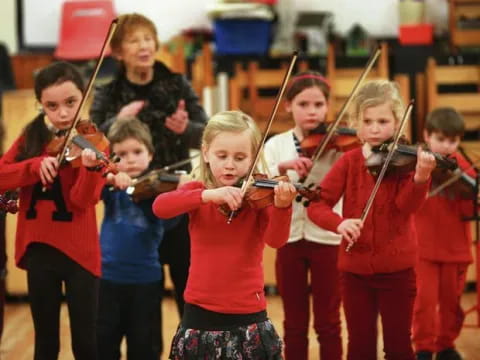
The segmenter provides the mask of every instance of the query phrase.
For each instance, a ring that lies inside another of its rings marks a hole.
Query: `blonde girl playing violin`
[[[84,86],[81,76],[72,64],[60,62],[49,65],[40,71],[35,79],[35,95],[43,110],[26,128],[0,161],[0,190],[20,188],[20,210],[18,215],[15,252],[16,265],[27,270],[28,290],[35,332],[35,359],[57,359],[59,350],[59,319],[62,296],[62,285],[64,283],[70,321],[73,353],[76,360],[97,359],[95,341],[95,321],[97,313],[97,300],[98,278],[100,274],[100,253],[96,220],[95,205],[99,200],[104,181],[100,172],[93,170],[97,164],[96,156],[92,150],[84,149],[81,155],[82,166],[75,168],[69,165],[60,165],[55,157],[46,155],[46,146],[59,132],[70,128],[83,95]]]
[[[425,200],[430,182],[430,175],[435,165],[434,156],[419,149],[415,171],[404,174],[396,173],[388,175],[383,179],[370,211],[364,223],[359,219],[375,184],[376,178],[370,174],[365,164],[365,160],[371,152],[372,147],[381,144],[394,136],[405,110],[396,85],[386,80],[370,81],[362,86],[352,102],[352,119],[357,128],[357,134],[364,143],[362,147],[344,154],[333,166],[321,183],[321,200],[308,207],[308,217],[319,226],[342,235],[343,240],[340,246],[338,264],[341,275],[341,291],[348,331],[348,360],[364,360],[377,359],[377,317],[381,315],[385,356],[389,360],[415,360],[410,338],[413,310],[416,288],[414,267],[416,263],[417,252],[413,216]],[[343,208],[341,216],[331,209],[343,195]],[[346,252],[347,244],[352,244],[350,251]]]
[[[291,204],[297,192],[290,183],[280,182],[274,189],[274,204],[258,210],[242,205],[241,189],[235,186],[249,171],[261,138],[258,128],[250,117],[239,111],[226,111],[214,115],[207,124],[202,138],[202,155],[199,167],[195,170],[196,180],[186,184],[175,191],[158,196],[153,205],[154,214],[162,218],[169,218],[188,212],[190,219],[191,253],[191,264],[185,295],[186,304],[182,321],[172,342],[170,359],[216,358],[229,359],[282,359],[282,343],[266,314],[262,262],[262,255],[265,244],[277,248],[283,245],[288,239],[291,215]],[[237,212],[231,223],[227,223],[227,216],[219,210],[220,205]]]
[[[287,360],[308,360],[308,332],[310,320],[310,296],[313,303],[313,324],[320,347],[319,354],[321,359],[330,360],[341,360],[342,354],[340,315],[340,294],[337,261],[338,246],[341,240],[339,235],[321,228],[308,219],[306,209],[303,203],[295,201],[293,205],[293,216],[288,243],[277,250],[276,265],[276,274],[278,287],[283,301],[285,356]],[[294,76],[286,92],[286,109],[290,112],[295,123],[295,128],[269,138],[265,148],[265,155],[271,175],[287,175],[292,182],[296,182],[312,171],[313,161],[302,152],[301,143],[314,129],[325,125],[330,87],[327,81],[320,73],[309,71]],[[318,183],[342,153],[330,149],[315,164],[315,173],[308,177]],[[336,212],[341,211],[341,201],[336,207]]]

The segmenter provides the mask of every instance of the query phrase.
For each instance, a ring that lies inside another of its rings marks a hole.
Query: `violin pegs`
[[[310,201],[305,201],[303,204],[305,208],[309,207],[310,203]]]
[[[117,163],[120,162],[121,158],[114,153],[112,153],[110,157],[110,158],[113,163]]]
[[[301,202],[303,197],[301,196],[303,195],[297,195],[295,200],[296,200],[297,203],[300,203]]]

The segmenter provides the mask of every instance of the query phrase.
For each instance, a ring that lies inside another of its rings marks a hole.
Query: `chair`
[[[480,130],[480,65],[437,65],[436,60],[432,57],[427,60],[426,79],[427,103],[427,111],[429,112],[438,107],[447,106],[454,107],[464,117],[467,130]],[[476,91],[468,92],[458,89],[453,92],[455,86],[464,86],[469,85],[476,89]],[[448,87],[449,91],[440,91],[442,86],[444,90]]]
[[[155,59],[165,64],[168,68],[174,72],[182,74],[186,74],[186,64],[184,50],[184,40],[180,37],[176,37],[171,41],[167,44],[162,44],[156,54]]]
[[[257,122],[262,131],[265,127],[268,119],[272,111],[275,101],[288,67],[288,63],[282,63],[279,68],[261,68],[258,62],[252,61],[247,64],[246,71],[238,62],[235,66],[235,74],[230,80],[229,89],[230,109],[239,109],[251,115]],[[279,107],[275,121],[273,122],[271,130],[273,134],[285,131],[293,127],[294,123],[290,116],[286,111],[282,101]],[[298,61],[297,71],[304,71],[308,70],[308,63],[305,61]]]
[[[333,121],[336,115],[347,98],[350,94],[354,86],[363,70],[363,68],[338,68],[336,64],[334,44],[329,45],[327,60],[327,77],[329,80],[331,85],[329,110],[327,116],[327,121]],[[376,63],[371,70],[367,78],[368,80],[379,79],[389,79],[388,62],[388,47],[386,43],[381,43],[381,53]]]
[[[61,21],[59,41],[54,56],[59,59],[73,61],[90,60],[99,57],[102,45],[105,40],[111,21],[116,17],[111,0],[68,0],[63,3]]]

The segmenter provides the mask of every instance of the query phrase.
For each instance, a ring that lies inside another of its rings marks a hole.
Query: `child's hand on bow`
[[[346,219],[341,222],[337,228],[337,233],[341,235],[346,239],[350,246],[360,237],[363,224],[360,219]]]

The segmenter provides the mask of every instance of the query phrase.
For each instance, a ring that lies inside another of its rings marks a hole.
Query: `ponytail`
[[[20,161],[28,159],[42,154],[45,144],[50,141],[52,137],[52,133],[47,127],[44,120],[44,113],[40,112],[25,128],[23,132],[24,141],[20,148],[17,156],[16,157],[16,161]]]

